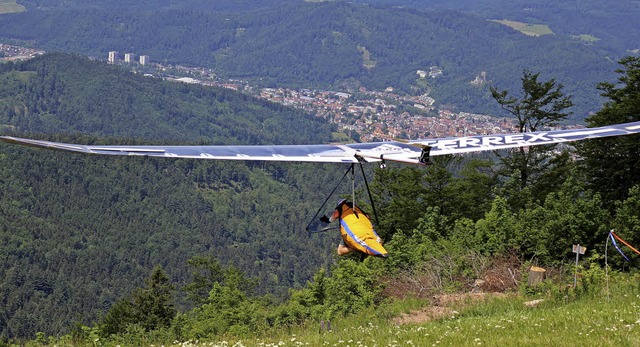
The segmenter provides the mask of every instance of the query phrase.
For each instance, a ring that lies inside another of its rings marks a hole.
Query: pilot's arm
[[[338,210],[334,210],[334,211],[330,218],[329,217],[329,222],[332,222],[338,219],[340,215]]]
[[[330,223],[338,219],[339,217],[339,212],[338,210],[334,210],[334,211],[331,216],[332,217],[322,216],[320,219],[321,222],[326,223]]]

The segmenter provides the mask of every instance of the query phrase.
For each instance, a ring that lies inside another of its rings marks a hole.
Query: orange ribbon
[[[616,236],[615,232],[611,231],[611,234],[619,241],[635,252],[635,253],[640,254],[640,251],[639,251],[630,245],[625,241],[617,235]]]

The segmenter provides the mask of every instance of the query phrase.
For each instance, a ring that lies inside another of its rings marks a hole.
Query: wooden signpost
[[[580,246],[578,243],[577,245],[573,245],[572,252],[576,253],[576,261],[574,279],[574,283],[573,287],[575,288],[577,284],[577,277],[578,267],[579,255],[581,254],[585,254],[586,250],[586,247]]]

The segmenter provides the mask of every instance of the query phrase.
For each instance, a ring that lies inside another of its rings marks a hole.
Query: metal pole
[[[609,284],[609,280],[608,269],[609,268],[608,263],[608,245],[610,241],[611,234],[607,235],[607,240],[605,244],[605,269],[606,287],[607,299],[610,300]]]
[[[577,279],[578,263],[580,251],[580,245],[578,244],[576,255],[576,260],[574,278],[574,283],[573,288],[575,289],[577,285]]]
[[[356,217],[357,215],[356,209],[355,192],[355,167],[354,169],[355,164],[352,164],[351,167],[352,188],[352,200],[354,212],[356,213]]]

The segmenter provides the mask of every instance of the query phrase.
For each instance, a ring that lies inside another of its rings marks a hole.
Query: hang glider
[[[221,160],[238,160],[333,163],[383,162],[390,161],[426,165],[430,156],[486,151],[540,145],[547,145],[596,138],[626,135],[640,133],[640,121],[594,128],[530,132],[520,133],[441,138],[417,140],[343,144],[309,145],[248,145],[226,146],[120,146],[71,144],[28,139],[8,136],[0,136],[1,141],[37,147],[90,154],[143,156]]]

